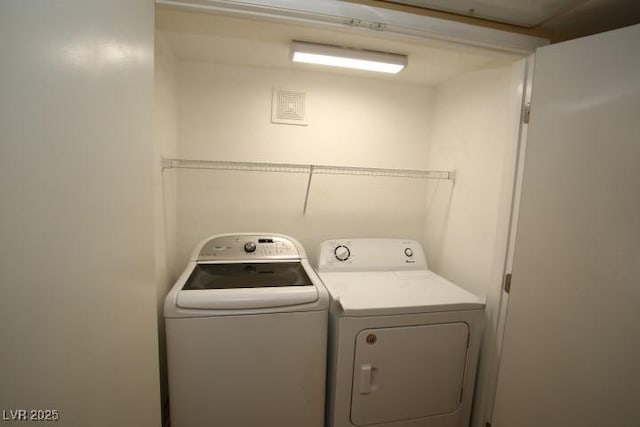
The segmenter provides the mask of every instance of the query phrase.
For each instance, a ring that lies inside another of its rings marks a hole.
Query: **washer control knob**
[[[412,257],[414,254],[413,250],[410,248],[405,248],[404,252],[407,257]]]
[[[348,247],[343,245],[340,245],[335,248],[334,253],[336,259],[340,261],[345,261],[349,259],[350,255],[350,251]]]
[[[245,252],[250,253],[255,252],[256,248],[256,244],[255,243],[250,241],[250,242],[245,243],[244,248]]]

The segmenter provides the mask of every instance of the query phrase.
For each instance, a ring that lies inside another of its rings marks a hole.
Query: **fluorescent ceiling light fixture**
[[[291,51],[291,59],[295,62],[299,62],[372,71],[396,74],[406,67],[409,58],[406,55],[334,46],[293,41]]]

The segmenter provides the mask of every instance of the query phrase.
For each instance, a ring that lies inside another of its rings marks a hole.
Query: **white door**
[[[640,25],[543,48],[536,54],[531,115],[513,270],[513,276],[492,427],[570,427],[637,426],[640,418],[640,42]]]
[[[352,393],[351,420],[353,424],[361,426],[428,417],[452,413],[460,406],[469,332],[467,323],[455,323],[401,327],[394,327],[362,330],[356,337],[356,344]]]
[[[154,12],[153,1],[110,0],[60,0],[52,1],[0,1],[0,407],[3,427],[17,425],[113,427],[156,427],[161,426],[156,289],[154,266],[153,136]]]

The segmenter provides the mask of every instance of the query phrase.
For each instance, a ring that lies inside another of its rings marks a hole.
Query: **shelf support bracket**
[[[314,165],[310,165],[309,168],[309,173],[304,203],[303,211],[303,215],[307,215],[306,214],[308,203],[309,194],[310,192],[310,188],[314,171]]]

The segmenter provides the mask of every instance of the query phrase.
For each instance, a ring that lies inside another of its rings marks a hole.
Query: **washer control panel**
[[[379,239],[359,238],[357,239],[338,239],[325,241],[321,244],[319,257],[317,265],[319,271],[323,272],[340,271],[367,271],[420,270],[427,269],[427,264],[421,244],[415,240],[397,239]]]
[[[210,239],[203,244],[197,255],[197,261],[230,260],[278,260],[297,259],[305,257],[304,253],[301,254],[296,244],[292,239],[283,236],[267,235],[232,235],[218,236]]]

